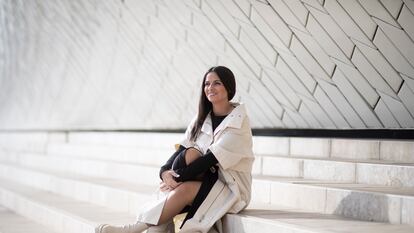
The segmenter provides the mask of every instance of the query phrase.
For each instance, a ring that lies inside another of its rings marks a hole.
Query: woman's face
[[[222,82],[218,76],[215,72],[211,72],[207,74],[204,84],[204,92],[207,98],[213,105],[217,103],[224,102],[228,102],[228,95],[227,91]]]

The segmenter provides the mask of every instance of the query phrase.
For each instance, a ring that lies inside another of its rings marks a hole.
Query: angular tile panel
[[[0,79],[0,128],[40,129],[148,129],[183,128],[196,110],[199,81],[208,67],[220,64],[229,66],[237,76],[239,90],[234,100],[243,100],[252,105],[251,122],[254,127],[313,128],[370,128],[407,127],[413,119],[411,101],[413,88],[410,80],[414,77],[413,36],[414,5],[411,0],[272,0],[268,1],[258,0],[211,1],[203,0],[161,1],[113,1],[96,3],[75,0],[70,2],[47,2],[16,4],[5,2],[0,3],[1,14],[0,25],[0,67],[2,75]],[[338,80],[335,73],[341,70],[348,80]],[[400,109],[406,109],[402,117]],[[162,119],[167,113],[170,117]],[[378,102],[380,96],[385,99]]]

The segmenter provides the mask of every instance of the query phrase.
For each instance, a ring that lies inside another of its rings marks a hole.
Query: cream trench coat
[[[232,111],[213,132],[210,114],[207,116],[200,133],[196,141],[190,141],[190,133],[195,120],[188,127],[185,134],[185,138],[180,144],[187,148],[190,147],[196,147],[205,154],[208,149],[213,153],[219,162],[219,177],[207,196],[192,218],[186,221],[180,231],[182,233],[191,233],[222,232],[222,228],[220,219],[227,213],[237,213],[244,209],[249,203],[251,195],[251,173],[254,157],[252,150],[252,135],[248,117],[245,108],[243,104],[232,103],[235,108]],[[138,221],[153,224],[158,222],[167,194],[149,208],[143,212],[138,217]],[[211,228],[215,224],[214,230]]]

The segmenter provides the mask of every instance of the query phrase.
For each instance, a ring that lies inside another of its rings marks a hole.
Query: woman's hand
[[[164,171],[161,176],[163,181],[163,182],[160,183],[160,189],[162,192],[171,191],[173,190],[181,184],[181,182],[176,182],[174,179],[174,177],[178,177],[179,175],[172,170],[166,170],[168,171]]]

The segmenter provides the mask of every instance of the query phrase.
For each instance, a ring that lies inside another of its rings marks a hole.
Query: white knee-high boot
[[[166,223],[154,226],[149,227],[147,231],[147,233],[175,233],[174,224],[174,223],[172,220]]]
[[[136,222],[138,223],[125,225],[119,226],[115,226],[106,224],[102,224],[95,228],[95,233],[141,233],[149,228],[149,225],[145,224],[146,223]]]

